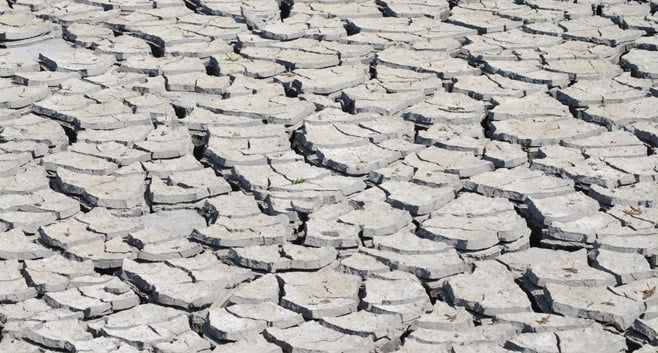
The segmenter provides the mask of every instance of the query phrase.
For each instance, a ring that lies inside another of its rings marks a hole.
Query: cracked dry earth
[[[501,1],[389,0],[253,0],[0,0],[0,176],[0,352],[67,352],[441,353],[605,353],[658,351],[658,301],[656,271],[658,240],[658,28],[657,1],[586,0],[566,2],[550,0]]]

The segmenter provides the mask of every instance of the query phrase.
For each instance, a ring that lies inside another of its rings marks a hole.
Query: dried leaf
[[[456,320],[457,316],[456,314],[454,315],[444,314],[444,315],[450,322],[454,322]]]
[[[565,268],[563,268],[561,269],[567,272],[575,274],[578,273],[578,269],[574,267],[575,265],[574,263],[571,267]]]
[[[536,320],[537,323],[541,324],[545,324],[549,322],[550,318],[550,316],[546,316],[540,319],[541,320]]]
[[[643,213],[642,209],[638,207],[638,208],[631,206],[630,205],[630,210],[623,210],[624,213],[628,215],[634,216],[639,215]]]
[[[656,290],[656,286],[654,286],[646,290],[643,290],[643,294],[642,299],[645,300],[654,295]]]

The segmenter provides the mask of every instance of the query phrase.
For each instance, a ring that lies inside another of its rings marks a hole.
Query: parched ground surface
[[[658,351],[658,302],[656,270],[658,243],[658,35],[657,2],[609,0],[554,1],[336,0],[317,1],[149,0],[12,0],[0,2],[0,154],[0,352],[118,352],[471,353],[475,352],[604,353]]]

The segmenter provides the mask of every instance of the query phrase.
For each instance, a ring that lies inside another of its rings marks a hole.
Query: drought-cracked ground
[[[658,302],[656,270],[658,239],[658,28],[657,1],[587,0],[464,1],[426,0],[254,0],[0,0],[0,156],[0,352],[361,353],[378,352],[431,353],[605,353],[658,351]]]

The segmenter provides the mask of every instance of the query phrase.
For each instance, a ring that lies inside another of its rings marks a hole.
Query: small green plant
[[[234,55],[231,53],[225,53],[225,60],[231,62],[235,62],[239,61],[239,57]]]
[[[296,179],[295,179],[290,183],[294,185],[303,183],[307,180],[303,178],[298,178]]]
[[[283,74],[288,77],[293,77],[294,75],[293,71],[292,71],[291,67],[287,67],[286,72]]]

